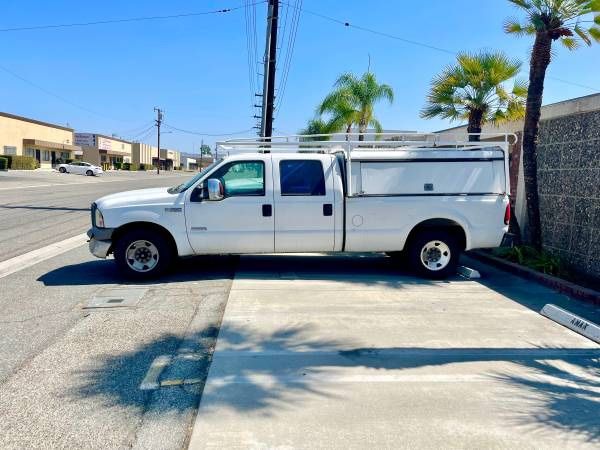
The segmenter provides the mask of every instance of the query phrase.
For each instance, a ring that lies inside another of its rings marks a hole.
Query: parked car
[[[74,161],[67,164],[60,164],[58,167],[58,171],[61,173],[73,173],[85,175],[90,176],[102,174],[103,172],[102,168],[86,162],[78,161]]]
[[[405,256],[418,274],[432,278],[443,278],[455,273],[460,253],[465,249],[499,247],[508,227],[510,217],[508,163],[508,137],[502,142],[462,142],[453,148],[441,141],[405,145],[401,142],[298,142],[291,153],[289,144],[258,141],[253,148],[249,141],[225,142],[223,154],[230,154],[179,186],[138,190],[105,196],[92,204],[92,228],[88,231],[90,251],[101,259],[113,252],[117,264],[124,273],[140,278],[155,276],[167,269],[177,255],[315,252],[380,252]]]

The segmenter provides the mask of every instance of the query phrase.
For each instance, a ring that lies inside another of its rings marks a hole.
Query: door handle
[[[270,204],[263,204],[262,207],[262,215],[265,217],[271,217],[272,215],[272,205]]]
[[[332,216],[333,214],[333,209],[332,204],[323,204],[323,215],[326,216]]]

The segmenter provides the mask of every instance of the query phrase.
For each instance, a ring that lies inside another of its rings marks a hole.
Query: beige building
[[[157,147],[147,144],[138,142],[134,142],[132,145],[132,163],[137,165],[144,164],[147,168],[153,165],[153,160],[155,160],[158,154]]]
[[[75,159],[75,151],[82,150],[79,146],[73,145],[74,141],[73,129],[7,113],[0,112],[0,155],[13,155],[28,156],[36,158],[42,168],[51,168],[56,164],[68,160]]]
[[[89,133],[75,133],[75,141],[76,145],[81,146],[83,153],[83,160],[92,164],[103,166],[105,168],[114,168],[116,163],[132,162],[132,143],[115,137],[111,137],[99,134]]]
[[[160,159],[161,169],[166,170],[171,170],[175,168],[179,168],[181,165],[181,154],[178,150],[166,149],[162,148],[164,149],[160,149]],[[156,158],[154,158],[154,162],[156,163]]]

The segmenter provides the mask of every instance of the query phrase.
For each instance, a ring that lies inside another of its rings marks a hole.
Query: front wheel
[[[93,176],[93,171],[91,170],[87,170],[86,173],[87,176]]]
[[[420,232],[411,240],[408,251],[408,255],[411,266],[416,273],[422,276],[434,279],[442,279],[447,277],[456,273],[457,266],[461,251],[460,247],[455,237],[450,233],[444,230],[428,230]]]
[[[162,274],[169,268],[174,256],[174,252],[167,238],[161,233],[151,230],[132,230],[119,237],[115,245],[114,252],[115,261],[121,272],[129,278],[140,279],[146,279],[155,278]]]
[[[66,172],[66,168],[64,167],[60,167],[59,170],[60,173],[64,173]]]

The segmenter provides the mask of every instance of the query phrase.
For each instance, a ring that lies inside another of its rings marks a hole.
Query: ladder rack
[[[272,152],[307,152],[311,150],[322,153],[328,153],[341,151],[348,152],[355,150],[392,150],[445,149],[443,148],[466,150],[494,146],[498,146],[506,150],[509,145],[516,142],[517,136],[511,133],[486,133],[448,134],[424,133],[381,133],[376,135],[378,139],[374,140],[339,140],[340,134],[293,135],[281,136],[231,139],[217,142],[217,150],[227,153],[236,152],[259,152],[263,153]],[[469,136],[478,136],[484,141],[468,141]]]

